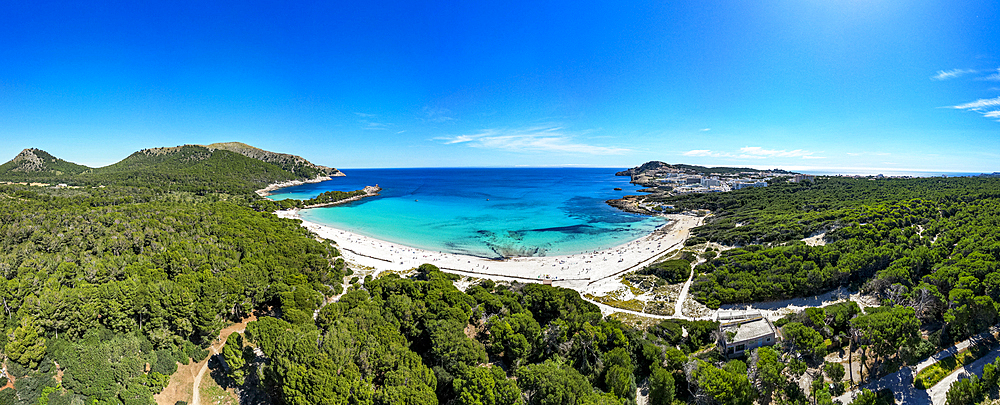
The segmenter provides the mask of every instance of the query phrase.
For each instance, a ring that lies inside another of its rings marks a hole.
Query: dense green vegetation
[[[659,277],[672,284],[684,282],[689,278],[691,271],[691,264],[690,260],[680,259],[674,259],[655,263],[647,266],[637,272],[644,275],[654,275]]]
[[[704,227],[694,231],[701,239],[733,244],[758,243],[724,251],[719,256],[698,267],[692,294],[711,308],[726,303],[752,302],[817,295],[840,286],[854,286],[877,295],[889,303],[913,307],[921,321],[944,320],[948,339],[965,339],[998,321],[997,302],[1000,298],[1000,246],[996,234],[1000,213],[1000,180],[980,178],[885,180],[822,178],[815,185],[782,183],[767,188],[680,198],[674,203],[714,209],[717,217]],[[826,245],[810,246],[795,240],[825,229]]]
[[[979,402],[984,400],[991,392],[995,393],[1000,382],[1000,357],[984,366],[982,378],[973,375],[966,379],[962,379],[953,383],[946,394],[946,400],[948,405],[970,404]]]
[[[707,305],[815,295],[840,286],[857,287],[880,298],[882,306],[865,308],[849,302],[801,311],[776,322],[785,338],[778,346],[761,348],[740,359],[725,359],[717,351],[718,323],[669,319],[642,330],[602,316],[600,310],[571,290],[535,284],[479,282],[461,292],[453,283],[457,278],[427,264],[408,277],[393,274],[341,284],[351,274],[332,242],[318,241],[296,221],[276,218],[270,210],[343,200],[363,192],[329,192],[307,201],[261,199],[251,192],[269,183],[314,174],[297,160],[233,144],[229,149],[188,146],[138,152],[121,163],[97,170],[41,170],[30,176],[83,186],[69,190],[0,184],[0,320],[4,329],[0,343],[15,388],[0,390],[0,404],[149,404],[180,365],[207,358],[207,347],[227,324],[258,314],[243,333],[230,333],[214,364],[224,364],[218,375],[240,390],[263,392],[281,404],[635,404],[637,387],[647,386],[650,403],[748,404],[753,403],[830,404],[848,381],[843,364],[825,362],[826,353],[848,349],[866,367],[848,380],[859,382],[882,374],[886,365],[913,364],[953,341],[979,332],[998,321],[1000,246],[994,232],[1000,217],[1000,181],[983,179],[929,179],[907,180],[821,179],[815,184],[774,183],[769,188],[671,199],[680,209],[709,208],[715,213],[707,225],[694,231],[698,239],[739,247],[705,255],[690,293]],[[997,378],[994,365],[982,379],[962,380],[948,394],[951,404],[981,400]],[[649,265],[640,272],[681,283],[690,273],[692,257]],[[885,393],[864,392],[855,404],[892,403]],[[808,246],[797,239],[826,230],[825,246]],[[0,175],[0,181],[18,180],[21,174]],[[805,372],[813,383],[800,385]]]
[[[272,212],[278,210],[284,210],[294,208],[303,208],[308,206],[335,203],[342,200],[366,195],[365,190],[356,190],[351,192],[335,191],[328,191],[320,194],[313,198],[304,200],[286,199],[275,201],[267,199],[262,199],[251,201],[248,205],[256,210],[264,212]]]
[[[335,246],[317,241],[294,220],[285,220],[226,201],[222,197],[122,188],[59,190],[20,186],[0,186],[0,297],[5,333],[0,338],[10,373],[17,378],[15,403],[34,404],[46,387],[55,388],[56,362],[64,373],[60,387],[45,394],[61,398],[49,403],[68,403],[75,398],[90,398],[101,403],[150,403],[152,393],[161,391],[179,361],[200,360],[209,354],[201,348],[212,340],[223,326],[262,308],[275,308],[291,323],[310,323],[321,298],[340,292],[344,269]]]

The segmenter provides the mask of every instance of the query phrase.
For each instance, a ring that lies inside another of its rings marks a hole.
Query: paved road
[[[947,376],[934,386],[926,390],[917,389],[913,385],[913,378],[919,371],[937,362],[966,348],[972,343],[983,340],[993,333],[1000,331],[997,326],[993,326],[990,330],[958,343],[919,363],[913,367],[905,367],[895,373],[885,376],[878,380],[862,385],[859,389],[848,392],[834,399],[848,405],[863,387],[873,391],[889,388],[893,393],[897,403],[902,404],[931,405],[944,405],[946,401],[946,394],[952,383],[961,378],[966,378],[973,374],[981,376],[985,364],[990,363],[1000,356],[1000,346],[994,348],[991,352],[969,365],[958,369]]]

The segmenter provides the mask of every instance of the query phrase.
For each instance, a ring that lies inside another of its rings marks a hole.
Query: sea
[[[628,176],[615,176],[617,168],[404,168],[400,169],[364,169],[342,170],[346,175],[327,181],[284,188],[269,197],[275,201],[286,198],[307,199],[330,190],[349,191],[372,185],[382,187],[380,195],[341,205],[303,210],[300,217],[306,220],[378,239],[427,250],[491,258],[566,255],[610,248],[643,237],[666,223],[667,219],[627,213],[605,204],[606,200],[637,193],[640,187],[630,184]]]

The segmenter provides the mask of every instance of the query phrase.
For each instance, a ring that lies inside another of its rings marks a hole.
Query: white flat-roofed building
[[[715,317],[720,324],[719,328],[722,339],[718,344],[722,353],[728,357],[739,357],[756,348],[777,344],[777,328],[757,311],[719,311]]]
[[[737,182],[732,184],[732,188],[735,190],[752,187],[767,187],[768,183],[765,181],[756,181],[754,182]]]

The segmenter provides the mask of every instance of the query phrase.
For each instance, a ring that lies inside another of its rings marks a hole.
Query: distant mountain
[[[74,175],[82,173],[91,169],[88,167],[70,162],[57,158],[42,150],[33,148],[29,148],[22,151],[12,160],[0,166],[0,177],[10,178],[17,180],[34,179],[44,177],[57,177]]]
[[[317,165],[297,156],[266,151],[240,143],[233,142],[206,146],[195,145],[155,148],[141,150],[112,165],[93,169],[61,160],[37,149],[27,149],[12,160],[0,167],[0,180],[13,181],[29,180],[52,183],[57,182],[84,185],[117,185],[194,192],[220,192],[236,194],[248,193],[274,183],[296,180],[314,179],[318,176],[343,176],[337,169]]]

